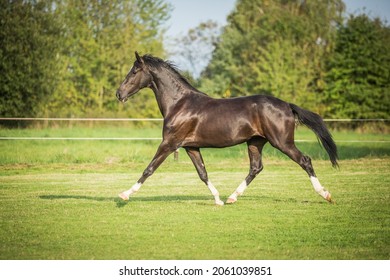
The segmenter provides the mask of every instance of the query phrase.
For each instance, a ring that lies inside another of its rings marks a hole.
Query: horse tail
[[[317,114],[299,107],[293,104],[289,104],[294,114],[297,118],[299,122],[303,124],[309,128],[314,132],[324,148],[328,154],[333,167],[338,167],[337,159],[338,161],[337,147],[333,139],[331,134],[327,128],[322,118]]]

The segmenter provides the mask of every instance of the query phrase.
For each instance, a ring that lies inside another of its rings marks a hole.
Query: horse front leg
[[[129,200],[129,197],[138,191],[147,178],[151,176],[154,172],[161,164],[172,152],[176,150],[176,148],[174,148],[166,142],[163,141],[160,145],[154,157],[148,166],[144,171],[142,175],[138,181],[128,190],[121,193],[119,195],[120,198],[126,201]]]
[[[218,190],[216,189],[208,178],[207,171],[206,171],[202,156],[199,149],[197,148],[187,148],[189,147],[185,148],[187,153],[192,161],[197,171],[200,178],[207,186],[214,197],[216,205],[220,206],[224,205],[223,201],[220,199]]]

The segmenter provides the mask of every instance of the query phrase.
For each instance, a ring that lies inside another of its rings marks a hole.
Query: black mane
[[[200,91],[198,90],[191,85],[187,78],[184,77],[180,72],[180,71],[176,65],[172,62],[163,60],[163,59],[147,54],[143,56],[143,58],[144,62],[150,66],[154,68],[160,69],[163,68],[169,69],[177,78],[187,86],[193,90],[194,90],[198,92]]]

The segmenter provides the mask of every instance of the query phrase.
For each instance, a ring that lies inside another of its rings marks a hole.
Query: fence
[[[58,140],[65,141],[161,141],[162,137],[31,137],[0,136],[0,140],[6,140],[29,141],[33,140],[46,141],[54,141]],[[160,118],[0,118],[0,122],[9,121],[32,121],[47,122],[51,121],[58,122],[130,122],[158,122],[160,123],[164,120]],[[330,123],[362,123],[373,122],[390,123],[390,119],[324,119],[325,122]],[[390,143],[390,141],[386,140],[338,140],[337,143]],[[174,160],[178,161],[179,155],[179,150],[174,151]],[[317,140],[309,140],[295,139],[296,142],[313,142]]]
[[[6,118],[2,117],[0,121],[42,121],[46,122],[50,121],[69,122],[161,122],[164,120],[161,118]],[[104,140],[117,141],[149,141],[162,140],[162,137],[20,137],[4,136],[0,136],[0,140],[46,140],[44,141],[53,140],[61,140],[84,141],[100,141]],[[330,123],[364,123],[371,122],[390,123],[390,119],[324,119],[325,122]],[[343,141],[339,141],[337,142],[352,143],[389,143],[390,141],[384,140],[345,140]],[[316,140],[304,140],[296,139],[295,142],[312,142]]]

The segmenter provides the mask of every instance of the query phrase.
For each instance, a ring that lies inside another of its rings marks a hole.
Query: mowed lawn
[[[340,169],[333,169],[316,143],[299,142],[299,147],[312,157],[315,170],[322,184],[331,191],[336,204],[329,204],[315,193],[307,176],[301,168],[270,147],[265,150],[264,170],[254,181],[235,205],[214,206],[213,198],[201,181],[184,151],[180,151],[179,162],[170,157],[142,187],[140,191],[125,204],[116,195],[136,182],[157,148],[158,141],[141,142],[107,141],[47,141],[7,140],[0,142],[0,259],[390,259],[390,194],[390,150],[388,142],[364,143],[341,143],[354,137],[350,133],[334,135],[340,140]],[[225,201],[248,173],[248,163],[245,144],[238,147],[219,150],[206,149],[203,154],[210,178]],[[370,139],[388,141],[388,135],[377,135]],[[304,132],[301,138],[312,137]],[[2,136],[11,132],[2,130]]]

